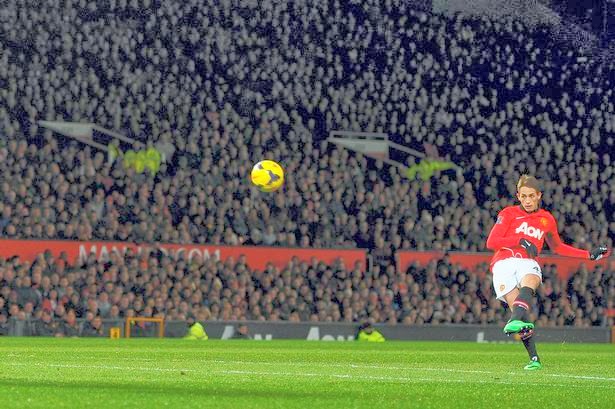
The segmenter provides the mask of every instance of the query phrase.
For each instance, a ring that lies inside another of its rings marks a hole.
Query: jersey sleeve
[[[504,247],[511,247],[518,244],[518,238],[513,236],[505,236],[513,217],[504,210],[502,210],[498,215],[496,222],[491,230],[486,243],[487,248],[494,251]]]
[[[576,248],[572,246],[566,244],[562,241],[560,236],[558,232],[558,228],[557,223],[554,217],[552,215],[552,221],[550,229],[547,234],[546,239],[547,243],[552,251],[556,254],[569,257],[589,259],[590,256],[589,251],[581,249]]]

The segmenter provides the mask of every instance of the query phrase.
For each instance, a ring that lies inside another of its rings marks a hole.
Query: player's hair
[[[517,191],[518,191],[523,187],[527,187],[535,189],[538,192],[542,192],[541,186],[539,181],[538,180],[538,179],[533,176],[529,175],[526,174],[521,176],[517,184]]]

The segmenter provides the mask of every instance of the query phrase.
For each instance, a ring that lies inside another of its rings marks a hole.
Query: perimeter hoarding
[[[89,241],[37,240],[0,240],[0,257],[8,258],[14,256],[18,256],[23,260],[33,261],[40,254],[48,251],[56,258],[65,253],[67,261],[72,264],[81,262],[92,254],[100,261],[106,261],[112,253],[123,255],[130,249],[137,254],[147,253],[159,250],[176,258],[186,258],[190,260],[194,258],[207,259],[211,258],[224,261],[230,258],[236,260],[241,256],[245,256],[247,265],[253,269],[264,269],[270,263],[279,268],[284,267],[295,257],[300,261],[310,262],[315,259],[332,265],[337,259],[341,260],[347,269],[352,269],[358,265],[363,271],[366,266],[367,251],[362,249],[312,249],[277,247],[233,246],[202,245],[194,244],[141,244],[121,242]]]

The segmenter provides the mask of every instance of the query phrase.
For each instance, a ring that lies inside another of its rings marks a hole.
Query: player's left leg
[[[529,322],[529,309],[533,302],[535,291],[541,284],[542,277],[536,274],[527,274],[522,277],[520,284],[521,288],[517,297],[509,304],[512,310],[512,314],[510,323],[517,321],[519,327],[523,327],[518,332],[530,358],[530,363],[523,368],[527,370],[536,370],[543,369],[537,351],[534,336],[534,325]],[[532,324],[530,327],[525,324]]]
[[[527,370],[538,370],[543,368],[539,358],[536,348],[533,329],[525,334],[521,334],[522,340],[530,358],[530,363],[523,368]],[[527,288],[532,289],[530,302],[526,305],[532,305],[535,294],[535,290],[540,286],[543,277],[532,274],[527,274],[522,278],[521,283],[522,289]],[[523,319],[527,321],[529,318],[529,308],[522,312]]]
[[[530,358],[530,363],[523,368],[527,370],[536,370],[543,368],[536,351],[536,347],[533,335],[534,335],[534,327],[532,323],[524,322],[526,321],[517,320],[516,322],[519,327],[521,327],[518,333],[527,351]],[[508,293],[504,298],[512,312],[516,311],[513,305],[515,301],[520,295],[520,290],[516,289]],[[507,326],[514,321],[510,320]],[[524,315],[522,318],[527,319]]]
[[[526,370],[539,370],[543,368],[542,364],[537,353],[536,348],[534,337],[534,330],[525,330],[519,334],[524,345],[527,351],[530,358],[530,363],[523,368]]]

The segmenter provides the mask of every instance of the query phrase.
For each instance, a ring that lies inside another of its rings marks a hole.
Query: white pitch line
[[[328,377],[354,380],[355,379],[361,380],[380,381],[389,382],[394,381],[406,383],[426,382],[445,383],[461,383],[492,384],[499,384],[512,385],[512,383],[507,381],[487,380],[473,380],[451,379],[420,377],[397,377],[381,376],[361,375],[339,374],[305,373],[298,373],[258,371],[234,370],[228,370],[226,371],[216,371],[216,373],[221,373],[231,375],[277,376],[288,377],[316,377],[323,378]],[[551,383],[540,383],[541,386],[550,386],[555,387],[600,388],[613,389],[612,387],[604,385],[597,386],[593,385],[589,386]],[[536,386],[536,382],[519,382],[515,381],[513,385],[525,385]]]
[[[275,376],[292,376],[315,377],[329,377],[345,379],[379,380],[384,381],[401,381],[406,382],[429,381],[463,383],[471,383],[475,381],[457,380],[434,378],[419,378],[391,376],[356,375],[350,374],[328,374],[303,372],[299,373],[291,372],[267,371],[228,370],[223,370],[221,371],[215,371],[218,373],[242,375]],[[483,383],[486,381],[476,381],[476,383]],[[563,384],[560,386],[567,386]]]
[[[217,374],[226,375],[278,376],[287,377],[309,377],[330,378],[354,380],[366,380],[392,382],[414,383],[419,382],[454,383],[501,384],[510,385],[510,381],[488,380],[476,380],[454,379],[419,377],[380,376],[370,375],[342,374],[312,373],[314,372],[290,372],[268,371],[228,370],[215,370],[207,373],[207,375]],[[30,366],[60,368],[85,369],[116,370],[159,372],[199,372],[195,369],[183,368],[134,367],[128,366],[106,365],[59,364],[25,363],[13,363],[4,364],[11,366]],[[552,383],[538,383],[543,386],[587,388],[599,388],[614,389],[611,385],[583,385]],[[536,386],[537,382],[521,382],[515,381],[514,385],[527,385]],[[411,368],[414,369],[424,369],[422,368]]]
[[[577,379],[596,380],[615,381],[615,378],[611,378],[592,376],[573,375],[561,374],[544,374],[547,376],[556,377],[560,377]]]
[[[328,367],[368,369],[397,370],[425,371],[434,372],[469,373],[497,375],[524,375],[527,373],[513,372],[509,372],[505,373],[482,370],[470,370],[447,368],[413,367],[407,366],[387,366],[363,364],[340,364],[318,363],[310,363],[284,362],[283,365],[298,366],[321,366]],[[550,374],[542,372],[541,375],[545,376],[585,380],[595,380],[615,382],[615,378],[611,377],[588,376],[582,375],[554,374]],[[280,365],[280,363],[267,362],[237,361],[211,360],[206,362],[227,364],[248,365],[246,364],[261,365]]]
[[[286,365],[299,367],[314,366],[343,368],[364,369],[397,370],[404,370],[434,372],[467,373],[494,375],[525,375],[525,373],[517,372],[498,372],[482,370],[470,370],[447,368],[413,367],[407,366],[388,366],[365,364],[340,364],[318,363],[284,362],[283,365]],[[595,380],[600,381],[615,382],[615,377],[606,377],[583,375],[553,374],[541,372],[541,376],[585,380]],[[200,362],[218,363],[232,365],[281,365],[277,362],[234,361],[218,360],[201,360]],[[156,359],[148,358],[130,358],[130,361],[135,361],[152,362]],[[119,358],[108,357],[96,358],[99,359],[112,359],[116,360]],[[14,365],[30,365],[28,364],[15,364]],[[182,360],[170,360],[179,362]]]
[[[54,364],[32,363],[6,363],[6,365],[13,366],[26,366],[47,367],[60,368],[83,369],[93,369],[116,370],[128,370],[143,371],[166,372],[179,372],[183,371],[193,372],[197,371],[193,369],[177,368],[169,368],[147,367],[133,367],[125,366],[103,365],[93,365],[71,364]]]

